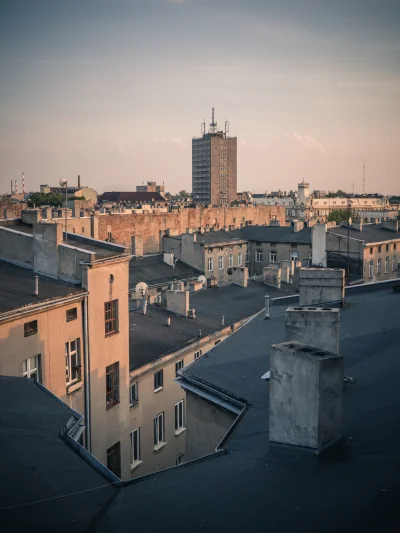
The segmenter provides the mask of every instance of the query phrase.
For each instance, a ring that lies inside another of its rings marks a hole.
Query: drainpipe
[[[90,381],[89,348],[88,321],[88,297],[87,294],[84,298],[83,307],[83,325],[84,347],[84,370],[85,380],[84,387],[85,403],[84,414],[85,418],[86,434],[86,448],[88,452],[91,452],[91,423],[90,394]]]

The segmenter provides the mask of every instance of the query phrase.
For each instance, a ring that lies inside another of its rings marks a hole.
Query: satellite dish
[[[140,282],[136,284],[135,291],[141,295],[142,297],[145,294],[148,288],[148,285],[144,282]]]
[[[200,275],[198,278],[198,281],[202,282],[203,286],[206,282],[206,277],[204,275]]]

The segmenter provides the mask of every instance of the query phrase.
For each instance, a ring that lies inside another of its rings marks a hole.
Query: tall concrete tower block
[[[317,454],[323,449],[341,439],[342,423],[343,356],[308,345],[293,341],[271,346],[270,359],[270,399],[269,432],[270,444],[290,446],[307,450]]]

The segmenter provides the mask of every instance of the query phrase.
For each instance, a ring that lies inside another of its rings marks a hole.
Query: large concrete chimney
[[[308,345],[295,342],[287,342],[271,346],[270,357],[270,395],[269,436],[271,444],[297,447],[318,454],[325,448],[340,439],[342,426],[343,356]]]
[[[326,232],[327,228],[326,224],[317,224],[311,229],[312,235],[312,264],[317,266],[327,267],[326,237]]]
[[[300,306],[320,305],[326,303],[331,303],[336,302],[341,303],[344,301],[345,271],[342,269],[320,268],[308,268],[304,267],[299,270],[299,300]]]
[[[81,187],[81,184],[80,175],[78,175],[78,189],[82,188]]]
[[[285,341],[295,341],[307,344],[338,354],[339,352],[339,332],[340,310],[336,308],[322,308],[318,307],[314,308],[289,307],[285,313]]]

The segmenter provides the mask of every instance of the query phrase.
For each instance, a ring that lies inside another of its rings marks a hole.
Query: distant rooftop
[[[115,203],[129,203],[134,204],[139,203],[166,202],[165,198],[157,192],[148,192],[144,191],[134,192],[116,192],[104,192],[98,199],[98,203],[110,202]]]
[[[298,243],[311,244],[311,228],[306,227],[295,233],[293,226],[259,226],[251,225],[229,232],[243,239],[254,241],[265,242],[288,243]]]
[[[145,282],[149,285],[153,285],[170,281],[186,279],[199,276],[201,272],[194,268],[180,261],[176,263],[174,269],[163,261],[163,254],[157,254],[157,255],[138,257],[133,257],[130,262],[129,273],[129,280],[130,288],[134,288],[138,282]]]
[[[200,339],[198,330],[201,330],[201,336],[204,337],[222,329],[222,316],[226,317],[223,323],[227,326],[260,311],[265,305],[264,295],[269,294],[271,298],[286,296],[295,293],[294,289],[288,285],[287,290],[278,290],[260,283],[250,282],[246,289],[232,284],[217,288],[213,288],[196,292],[190,294],[190,308],[196,309],[196,319],[186,318],[167,311],[165,303],[161,306],[153,305],[147,307],[147,314],[143,315],[140,310],[130,313],[130,371],[158,359],[163,356],[183,348]],[[166,326],[168,316],[171,318],[171,327]]]
[[[215,244],[226,242],[232,243],[239,242],[244,242],[244,238],[237,235],[230,231],[220,230],[207,232],[202,233],[196,232],[196,241],[198,244],[202,244],[206,245]],[[182,239],[182,235],[178,235],[176,236],[171,236],[170,238]]]
[[[0,290],[0,314],[21,307],[51,300],[85,292],[84,290],[74,285],[42,275],[38,275],[39,279],[39,296],[34,296],[35,278],[35,274],[33,271],[11,264],[0,259],[0,277],[1,281]]]
[[[372,243],[395,239],[400,239],[400,231],[395,232],[385,228],[380,224],[373,224],[363,223],[361,232],[350,226],[349,228],[344,225],[338,226],[328,229],[329,233],[341,235],[345,237],[349,236],[354,239],[362,240],[366,243]]]

